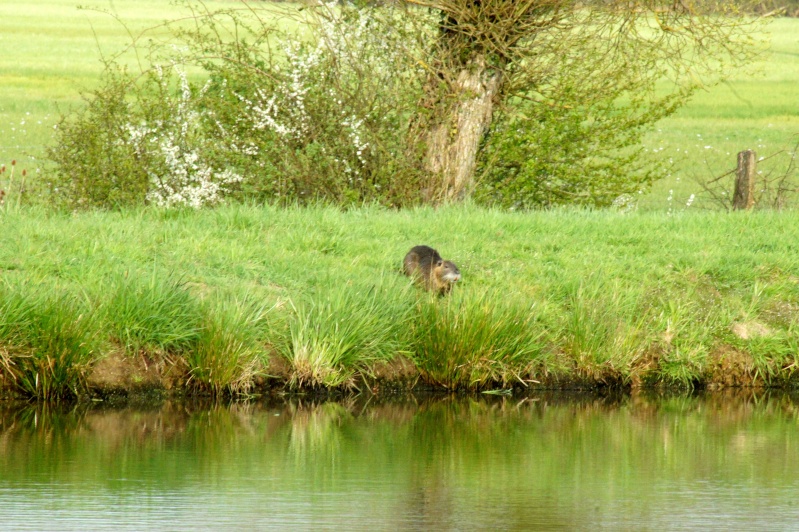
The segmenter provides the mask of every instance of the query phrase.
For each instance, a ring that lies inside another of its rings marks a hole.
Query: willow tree
[[[407,4],[430,9],[437,27],[434,41],[420,62],[429,71],[422,110],[412,128],[412,138],[426,147],[424,165],[434,182],[426,190],[429,201],[459,200],[475,190],[475,171],[497,111],[528,109],[516,116],[516,124],[543,120],[544,115],[562,121],[565,116],[579,125],[603,125],[597,129],[587,129],[576,150],[582,158],[603,157],[601,151],[607,147],[599,139],[592,145],[591,132],[618,133],[620,127],[635,132],[675,111],[696,88],[719,79],[731,68],[750,59],[758,47],[751,46],[757,21],[741,12],[741,2],[699,0],[406,0]],[[556,193],[577,198],[601,192],[602,182],[554,183],[550,187]],[[615,140],[622,143],[635,142],[630,136]],[[521,156],[540,157],[546,154],[530,153]],[[561,142],[571,142],[568,134]]]

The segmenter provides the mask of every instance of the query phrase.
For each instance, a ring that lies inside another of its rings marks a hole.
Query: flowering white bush
[[[218,123],[218,131],[237,132],[228,136],[227,149],[263,170],[256,176],[246,176],[257,180],[273,171],[273,181],[262,185],[269,195],[303,200],[321,196],[341,202],[381,198],[403,166],[407,155],[404,139],[397,132],[407,128],[406,120],[413,114],[402,110],[416,104],[419,98],[411,79],[414,75],[406,53],[407,43],[400,27],[390,25],[391,9],[348,8],[331,1],[306,10],[306,27],[314,29],[311,35],[282,35],[278,41],[282,56],[273,59],[267,76],[236,72],[237,65],[227,65],[220,75],[225,81],[218,86],[219,93],[231,93],[242,109]]]
[[[420,196],[420,158],[407,141],[405,132],[421,98],[424,74],[406,51],[414,42],[403,24],[394,22],[394,7],[360,8],[333,3],[308,6],[298,15],[303,17],[297,35],[267,26],[273,15],[260,17],[254,11],[280,9],[271,5],[224,8],[217,12],[194,12],[194,29],[177,34],[187,46],[157,48],[149,54],[170,67],[154,66],[138,76],[111,62],[98,89],[93,93],[85,113],[60,125],[58,146],[50,154],[59,167],[52,186],[70,205],[110,207],[146,203],[168,207],[177,206],[200,207],[217,203],[232,195],[255,201],[311,202],[318,199],[343,204],[375,201],[394,206],[415,202]],[[203,68],[209,79],[202,87],[192,86],[179,64]],[[237,35],[249,35],[246,41],[237,39]],[[217,31],[223,24],[230,33]]]
[[[633,196],[629,194],[624,193],[616,197],[611,204],[612,208],[616,209],[619,213],[624,214],[629,214],[637,209],[637,202]]]
[[[152,168],[148,168],[149,186],[146,198],[148,202],[164,207],[185,206],[196,208],[221,202],[228,185],[242,181],[242,177],[229,169],[217,170],[201,157],[200,150],[204,139],[202,117],[193,103],[192,92],[184,71],[173,66],[179,82],[180,92],[174,100],[163,102],[172,111],[167,119],[159,119],[151,123],[144,122],[138,125],[127,125],[127,140],[141,157],[146,153],[157,162]],[[162,94],[169,94],[169,78],[158,66],[156,70]]]

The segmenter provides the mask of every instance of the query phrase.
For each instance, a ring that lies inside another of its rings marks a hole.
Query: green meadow
[[[658,210],[683,209],[691,194],[701,195],[702,188],[695,182],[711,180],[735,168],[737,152],[749,149],[755,150],[759,157],[772,157],[762,164],[764,175],[781,175],[786,172],[799,138],[799,95],[796,89],[799,79],[799,19],[774,19],[769,25],[766,37],[770,45],[762,60],[745,69],[732,72],[727,81],[696,93],[690,103],[669,118],[663,121],[648,135],[645,144],[649,150],[663,156],[663,164],[674,164],[669,178],[657,183],[640,199],[639,208]],[[732,193],[732,176],[727,178]],[[673,200],[669,201],[669,190],[673,190]],[[692,206],[702,206],[700,201]]]
[[[231,205],[205,211],[141,209],[118,212],[62,213],[15,203],[11,194],[0,211],[0,388],[40,399],[83,394],[98,382],[126,388],[147,384],[155,371],[158,386],[200,393],[246,395],[284,387],[295,390],[380,390],[422,385],[440,389],[505,392],[536,387],[793,385],[799,352],[796,331],[799,315],[799,216],[794,211],[733,213],[708,210],[695,179],[709,179],[733,169],[737,151],[753,148],[763,157],[794,148],[798,140],[799,21],[787,19],[770,24],[771,51],[750,71],[732,73],[729,81],[701,92],[680,112],[659,124],[646,138],[646,147],[672,169],[670,177],[640,194],[636,212],[561,210],[517,214],[467,205],[397,212],[368,206],[343,212],[329,207],[289,208]],[[103,65],[101,59],[124,51],[134,33],[180,14],[163,1],[97,3],[116,12],[126,27],[107,14],[77,9],[70,0],[52,0],[23,5],[0,0],[0,164],[17,160],[13,184],[8,171],[0,177],[0,188],[19,186],[23,168],[32,182],[48,172],[41,156],[61,112],[82,105],[81,93],[97,85]],[[464,278],[448,298],[425,294],[398,272],[404,254],[413,244],[431,244],[460,267]],[[765,172],[785,172],[790,160],[786,152],[763,162]],[[136,55],[126,52],[123,60],[135,66]],[[123,382],[113,372],[135,375]],[[156,29],[147,35],[164,39]]]
[[[28,395],[50,396],[84,391],[93,366],[109,356],[169,369],[180,389],[208,393],[259,394],[273,385],[295,389],[392,389],[403,379],[440,389],[506,392],[539,387],[791,385],[799,359],[796,328],[799,316],[799,219],[794,212],[760,212],[738,215],[716,212],[622,214],[568,210],[514,214],[470,206],[394,211],[366,207],[345,212],[330,207],[284,208],[236,205],[201,211],[141,210],[71,214],[24,208],[4,211],[0,236],[0,364],[7,386]],[[418,243],[432,244],[462,269],[464,279],[447,298],[424,293],[399,272],[406,250]]]

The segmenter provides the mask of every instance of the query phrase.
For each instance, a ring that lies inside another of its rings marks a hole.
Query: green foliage
[[[665,175],[665,167],[642,157],[640,142],[646,126],[673,112],[685,99],[678,98],[661,102],[650,109],[614,110],[619,93],[615,92],[602,101],[592,101],[596,95],[578,94],[566,86],[556,91],[559,96],[570,102],[566,108],[554,102],[541,101],[534,104],[521,101],[501,115],[495,120],[481,157],[475,199],[480,202],[495,204],[515,209],[568,204],[607,206],[622,194],[636,194],[647,189],[652,182]]]
[[[248,301],[231,298],[206,304],[204,324],[197,338],[197,343],[184,354],[183,358],[188,366],[190,374],[189,385],[198,390],[210,392],[218,396],[226,393],[236,395],[246,394],[251,391],[257,377],[262,375],[267,364],[263,344],[263,334],[265,310]]]
[[[434,297],[420,299],[413,317],[410,334],[412,357],[425,379],[431,383],[450,389],[473,390],[495,385],[505,387],[524,383],[544,361],[541,338],[543,331],[531,309],[519,301],[486,293],[479,294],[465,293],[457,290],[448,298],[440,300]]]
[[[324,292],[300,299],[293,304],[283,332],[275,337],[279,351],[293,367],[292,384],[296,386],[325,387],[354,386],[356,376],[360,373],[368,372],[370,366],[379,361],[388,361],[403,349],[402,334],[408,318],[409,307],[404,304],[400,292],[389,287],[373,286],[356,286],[345,284],[341,286],[327,286]]]
[[[239,32],[253,34],[252,41],[236,43],[235,51],[212,30],[219,22],[218,16],[201,17],[198,31],[183,35],[193,48],[212,58],[201,62],[212,79],[203,104],[213,120],[218,138],[216,156],[236,163],[246,177],[241,189],[247,197],[303,203],[322,199],[345,205],[373,201],[393,205],[405,204],[418,196],[418,168],[402,137],[420,94],[420,87],[403,54],[403,44],[410,39],[407,31],[396,21],[393,7],[320,6],[306,8],[299,20],[305,32],[281,31],[266,23],[255,24],[232,11],[228,13]],[[263,44],[272,40],[280,42],[279,50]]]
[[[84,390],[86,373],[97,355],[98,345],[95,325],[88,308],[78,297],[73,294],[44,286],[32,287],[32,280],[25,286],[7,284],[0,287],[0,373],[5,373],[12,387],[26,395],[39,399],[53,399],[78,396]]]
[[[142,204],[148,187],[147,165],[137,155],[134,146],[125,141],[128,128],[135,117],[134,108],[129,100],[129,96],[135,86],[126,72],[109,68],[105,72],[101,87],[87,97],[87,107],[72,117],[62,117],[56,131],[55,144],[48,149],[48,156],[55,164],[50,179],[54,199],[72,206],[105,207]]]
[[[373,16],[364,26],[377,32],[388,43],[399,43],[415,57],[413,65],[381,59],[375,47],[347,52],[364,63],[361,72],[377,78],[352,84],[358,72],[347,66],[333,76],[318,65],[306,72],[314,131],[306,143],[283,144],[276,134],[244,127],[254,119],[240,113],[247,107],[231,88],[255,104],[257,86],[268,92],[291,83],[284,50],[287,42],[306,47],[302,54],[315,54],[309,23],[320,12],[294,5],[259,2],[233,11],[241,23],[238,27],[222,12],[233,10],[230,3],[211,0],[177,6],[151,0],[114,8],[120,19],[90,10],[77,12],[68,0],[54,0],[46,7],[25,4],[20,16],[4,26],[9,35],[31,35],[58,18],[58,28],[32,39],[17,38],[14,57],[0,59],[0,66],[11,75],[4,78],[0,130],[6,146],[0,155],[7,165],[13,157],[32,174],[25,199],[38,202],[39,181],[51,181],[69,205],[112,205],[146,203],[152,180],[149,163],[163,175],[164,161],[157,141],[147,146],[154,160],[145,162],[132,144],[110,142],[112,138],[127,139],[120,123],[126,116],[134,127],[142,126],[140,106],[175,111],[180,81],[173,78],[166,99],[154,86],[144,102],[137,95],[146,79],[139,66],[149,51],[166,74],[174,75],[173,64],[202,65],[203,72],[187,66],[193,83],[190,109],[198,114],[182,154],[198,154],[212,175],[248,177],[226,185],[213,203],[229,196],[306,202],[308,196],[353,203],[369,197],[390,205],[413,203],[425,178],[418,172],[418,146],[405,146],[410,115],[430,112],[418,109],[419,66],[431,67],[423,40],[434,36],[430,16],[418,23],[426,33],[420,34],[395,9],[392,16],[408,24],[389,35],[378,21],[388,11],[372,6],[336,24],[344,30]],[[575,189],[578,204],[609,204],[617,191],[636,192],[662,171],[679,148],[682,167],[641,201],[661,209],[671,188],[683,203],[693,192],[688,177],[698,172],[711,179],[731,169],[736,149],[766,144],[772,153],[783,147],[783,139],[790,136],[795,80],[795,21],[784,19],[772,23],[773,51],[766,68],[777,75],[764,78],[729,71],[735,83],[701,90],[678,117],[657,123],[663,134],[649,133],[648,146],[670,151],[647,168],[642,159],[626,164],[635,151],[634,137],[621,134],[634,123],[617,121],[617,113],[603,117],[618,126],[599,127],[591,117],[599,110],[570,99],[568,83],[550,83],[564,72],[574,72],[578,83],[593,80],[612,86],[606,75],[590,74],[580,60],[564,63],[560,54],[544,66],[538,83],[512,87],[495,114],[497,120],[480,156],[479,200],[507,206],[548,205],[567,202]],[[126,80],[112,80],[123,75],[112,66],[86,103],[106,108],[76,113],[60,127],[71,130],[65,136],[57,132],[56,167],[41,167],[40,146],[50,142],[55,101],[62,110],[80,104],[75,86],[96,87],[102,63],[97,61],[98,48],[134,73]],[[359,158],[340,116],[319,119],[340,110],[363,119],[363,139],[370,143],[363,181],[352,180],[342,170]],[[152,27],[162,20],[182,20],[173,26],[187,28],[186,5],[195,6],[188,18],[204,37]],[[725,160],[703,162],[704,146],[711,144]],[[360,65],[345,54],[333,61],[324,51],[326,65]],[[154,33],[168,47],[151,51],[145,43]],[[87,16],[100,39],[85,38]],[[325,90],[333,90],[342,103],[323,99]],[[135,45],[118,54],[131,35],[138,35]],[[260,15],[262,25],[247,17],[248,7]],[[391,77],[373,67],[386,61]],[[212,80],[207,97],[200,94],[208,76]],[[653,93],[661,95],[668,85],[659,83]],[[235,150],[230,141],[234,133],[241,141]],[[533,44],[551,44],[551,40],[535,38]],[[252,152],[249,141],[257,141],[258,155]],[[224,134],[217,130],[216,119],[226,127]],[[113,95],[118,90],[127,92],[127,99]],[[542,120],[549,126],[543,131],[537,124]],[[699,133],[707,140],[693,144]],[[579,124],[580,112],[588,119]],[[589,197],[596,189],[598,201]],[[698,57],[714,57],[704,51]]]
[[[57,131],[56,144],[49,149],[48,156],[55,164],[52,186],[53,198],[74,207],[116,207],[150,203],[160,206],[187,206],[195,208],[219,202],[230,186],[242,179],[228,168],[216,169],[206,155],[208,146],[213,143],[204,130],[202,115],[195,110],[197,94],[191,88],[184,72],[177,67],[167,68],[156,66],[138,79],[113,64],[108,64],[102,86],[93,92],[86,109],[74,116],[62,118]]]
[[[135,78],[108,62],[102,86],[91,94],[87,110],[61,121],[55,145],[48,153],[56,167],[53,189],[72,206],[111,206],[150,203],[165,206],[201,206],[217,203],[231,195],[257,201],[312,202],[320,199],[346,205],[373,201],[393,205],[407,204],[419,196],[417,160],[400,133],[406,129],[421,88],[401,50],[407,33],[399,23],[392,23],[394,9],[319,6],[305,10],[302,21],[308,32],[277,31],[270,22],[278,7],[252,7],[252,11],[233,8],[203,14],[192,1],[185,3],[197,25],[191,31],[175,26],[175,37],[186,42],[186,58],[169,48],[148,50],[154,64]],[[208,81],[201,86],[190,84],[181,64],[201,66]],[[237,38],[218,30],[222,20]],[[280,42],[281,54],[273,48],[272,41]]]
[[[105,309],[105,313],[113,339],[120,343],[128,354],[138,354],[141,350],[151,355],[165,355],[182,353],[193,349],[198,341],[202,325],[202,314],[199,304],[180,281],[169,277],[165,278],[158,276],[154,273],[144,276],[132,275],[118,277],[110,290]]]

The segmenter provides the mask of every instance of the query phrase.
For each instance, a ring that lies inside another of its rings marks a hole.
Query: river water
[[[684,396],[542,394],[525,398],[406,398],[385,402],[357,398],[341,402],[298,400],[229,404],[167,403],[156,406],[60,405],[0,405],[0,529],[7,530],[506,530],[780,530],[799,528],[799,398],[790,395],[749,392]]]

